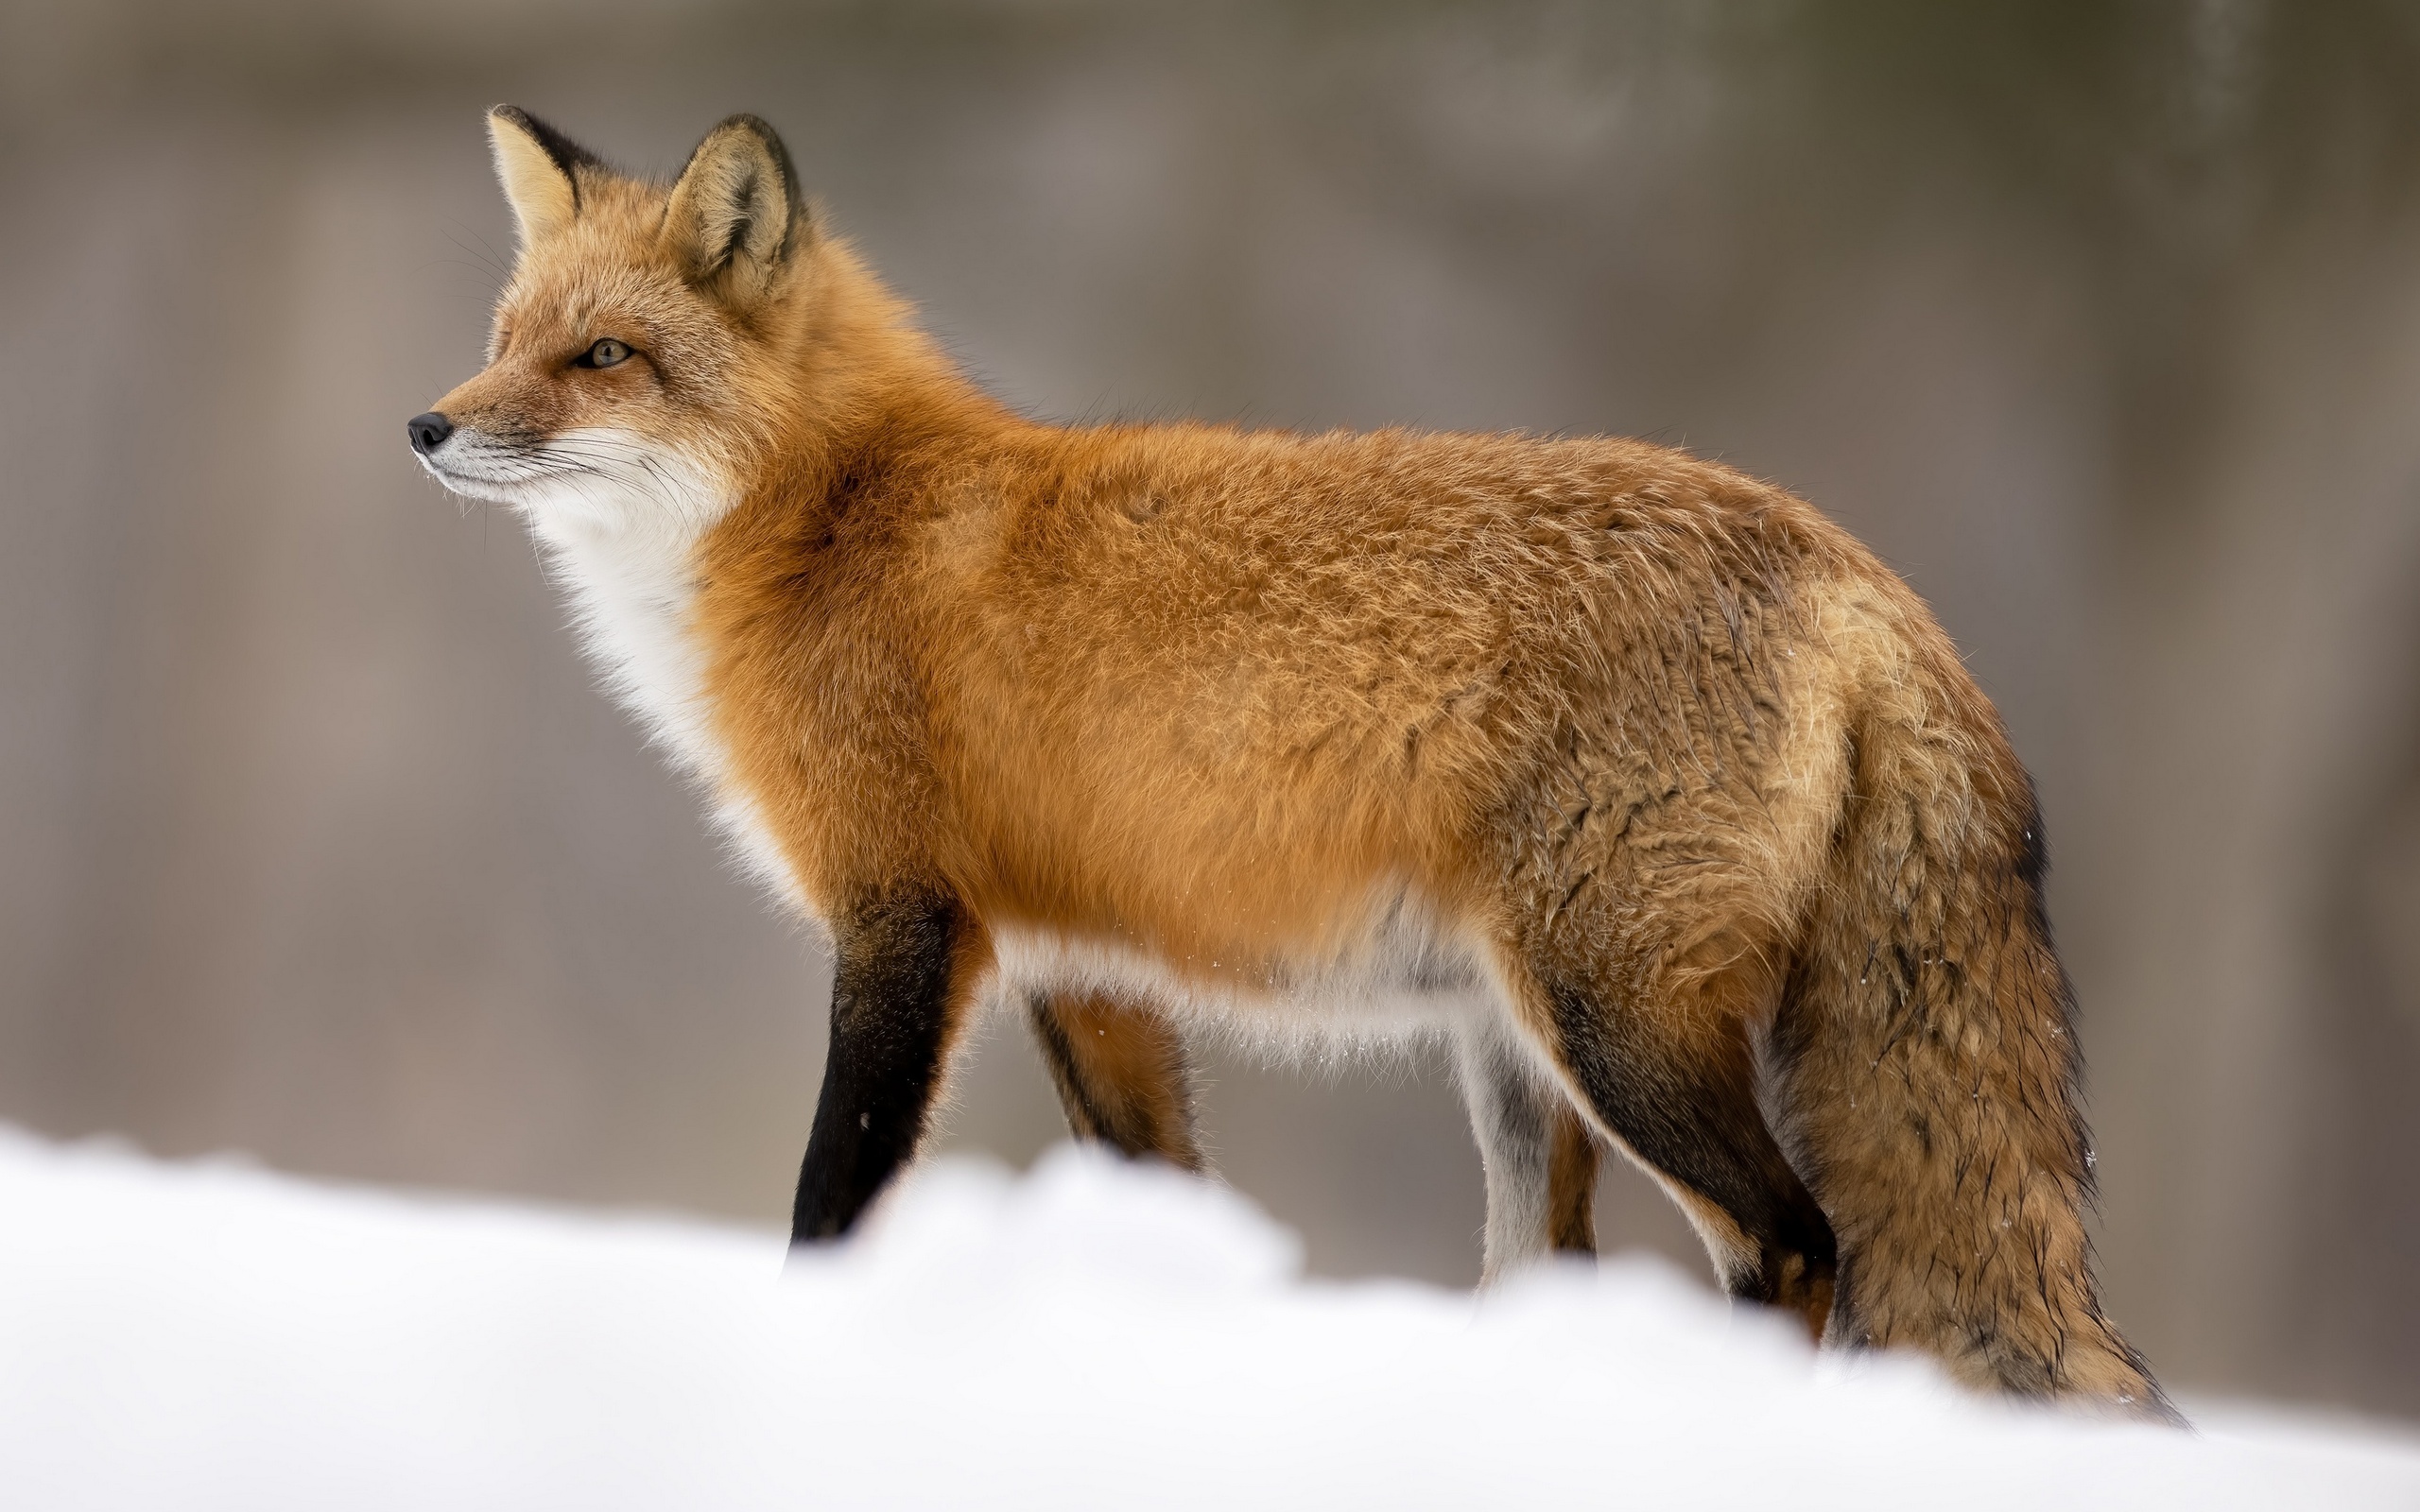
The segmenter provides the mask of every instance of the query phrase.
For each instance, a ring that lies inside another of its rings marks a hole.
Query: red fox
[[[2072,999],[2043,913],[2044,838],[2029,777],[1946,636],[1909,587],[1810,505],[1733,471],[1639,441],[1416,433],[1282,435],[1196,423],[1062,427],[1019,418],[965,379],[804,199],[775,132],[745,114],[717,125],[669,186],[624,176],[521,110],[497,107],[489,132],[522,244],[481,372],[408,423],[410,445],[447,488],[519,509],[559,567],[590,649],[768,883],[830,932],[837,963],[827,1065],[795,1200],[795,1244],[844,1235],[918,1147],[970,1021],[994,1004],[1028,1016],[1077,1134],[1195,1169],[1185,1037],[1212,1025],[1271,1040],[1440,1035],[1454,1046],[1486,1173],[1485,1274],[1592,1243],[1588,1194],[1600,1146],[1637,1161],[1686,1211],[1731,1295],[1794,1311],[1831,1344],[1916,1347],[1971,1383],[2165,1416],[2165,1399],[2099,1304],[2083,1215],[2094,1183],[2077,1105]]]

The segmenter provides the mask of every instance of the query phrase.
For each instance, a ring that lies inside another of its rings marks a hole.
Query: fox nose
[[[454,423],[441,412],[430,411],[417,416],[407,421],[407,433],[412,448],[422,455],[430,454],[453,433]]]

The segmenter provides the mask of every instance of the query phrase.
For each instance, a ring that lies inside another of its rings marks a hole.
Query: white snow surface
[[[1965,1399],[1911,1360],[1817,1356],[1780,1320],[1737,1311],[1663,1264],[1633,1259],[1539,1273],[1480,1297],[1406,1283],[1305,1281],[1296,1240],[1230,1191],[1064,1147],[1024,1177],[960,1160],[923,1171],[852,1246],[784,1265],[778,1236],[686,1221],[591,1214],[313,1183],[227,1161],[158,1163],[113,1144],[59,1145],[0,1128],[0,1503],[18,1512],[294,1508],[1451,1508],[1524,1506],[1876,1508],[2420,1507],[2420,1443],[2388,1431],[2199,1404],[2197,1434],[2078,1420]]]

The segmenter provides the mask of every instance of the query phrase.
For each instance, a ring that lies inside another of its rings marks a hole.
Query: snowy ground
[[[1062,1150],[1024,1179],[967,1163],[926,1172],[856,1250],[780,1269],[779,1242],[763,1233],[324,1187],[227,1163],[160,1164],[111,1147],[52,1145],[0,1128],[0,1501],[11,1509],[1039,1507],[2420,1507],[2420,1441],[2200,1406],[2201,1435],[2081,1423],[1965,1401],[1903,1361],[1816,1359],[1779,1324],[1729,1311],[1693,1281],[1644,1262],[1542,1276],[1482,1299],[1408,1284],[1323,1284],[1297,1279],[1297,1244],[1235,1194]]]

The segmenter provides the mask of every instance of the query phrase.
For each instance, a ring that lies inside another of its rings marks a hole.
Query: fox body
[[[1734,472],[1643,442],[1388,433],[1298,436],[1195,425],[1056,427],[1015,417],[962,378],[854,255],[807,214],[779,139],[751,116],[718,126],[669,187],[623,177],[522,112],[498,108],[491,142],[523,239],[484,370],[411,423],[414,449],[449,488],[520,508],[561,568],[590,645],[769,885],[831,931],[837,964],[829,1059],[794,1209],[797,1243],[842,1235],[915,1150],[970,1020],[994,1003],[1028,1016],[1077,1133],[1195,1168],[1184,1042],[1203,1026],[1271,1040],[1441,1033],[1455,1046],[1488,1178],[1487,1273],[1591,1241],[1588,1195],[1600,1146],[1637,1160],[1687,1211],[1733,1294],[1792,1309],[1832,1342],[1918,1347],[1977,1384],[2163,1412],[2159,1391],[2099,1307],[2082,1213],[2091,1192],[2068,991],[2041,911],[2042,834],[2029,781],[1950,643],[1909,588],[1808,504]]]

